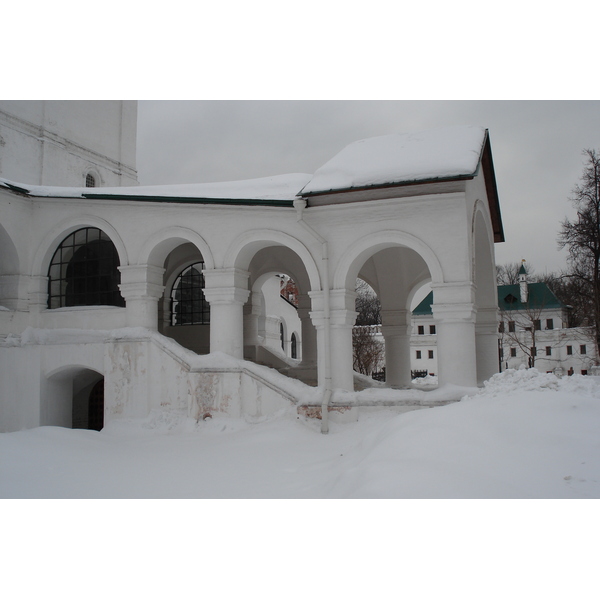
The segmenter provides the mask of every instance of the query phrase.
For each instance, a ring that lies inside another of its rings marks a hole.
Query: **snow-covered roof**
[[[477,170],[486,139],[486,129],[476,126],[454,126],[416,133],[388,135],[360,140],[349,145],[324,165],[316,171],[309,183],[302,189],[302,196],[307,195],[398,183],[417,182],[473,176]]]
[[[262,201],[276,205],[280,201],[290,204],[295,198],[299,191],[311,178],[310,174],[296,173],[248,180],[209,183],[97,188],[77,187],[40,186],[23,184],[0,178],[0,185],[18,192],[38,197],[135,199],[140,200],[158,199],[175,201],[199,200],[240,201]]]

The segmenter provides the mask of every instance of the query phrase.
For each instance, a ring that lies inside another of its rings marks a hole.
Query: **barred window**
[[[210,306],[205,297],[203,292],[204,284],[204,279],[202,272],[204,266],[204,262],[200,261],[186,267],[177,277],[171,291],[171,325],[189,325],[206,324],[210,323]]]
[[[48,308],[53,309],[63,307],[101,305],[125,307],[125,302],[119,291],[120,278],[118,253],[113,243],[107,235],[98,228],[87,227],[78,230],[66,237],[54,253],[48,272]]]
[[[96,181],[94,176],[90,173],[89,172],[86,176],[85,181],[85,187],[96,187]]]

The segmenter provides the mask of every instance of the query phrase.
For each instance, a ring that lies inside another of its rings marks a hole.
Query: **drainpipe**
[[[331,370],[330,337],[330,292],[329,269],[328,244],[326,240],[314,229],[303,220],[303,211],[306,207],[307,203],[304,198],[298,198],[294,200],[294,206],[297,212],[297,222],[302,226],[315,238],[318,240],[322,248],[322,261],[324,304],[324,372],[325,391],[322,399],[321,410],[321,433],[325,434],[329,432],[328,413],[328,406],[333,393],[332,388]]]

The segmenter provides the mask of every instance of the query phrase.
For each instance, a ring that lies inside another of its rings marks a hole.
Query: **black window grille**
[[[54,253],[48,272],[48,308],[53,309],[64,307],[100,305],[125,307],[125,302],[119,291],[120,278],[118,253],[113,243],[107,235],[98,228],[87,227],[78,230],[66,237]]]
[[[85,183],[85,187],[96,187],[96,182],[95,177],[91,174],[89,172],[86,176]]]
[[[171,325],[185,325],[210,324],[210,305],[206,299],[203,291],[204,285],[204,277],[202,273],[204,266],[204,262],[200,261],[186,267],[178,276],[172,288],[171,295]]]

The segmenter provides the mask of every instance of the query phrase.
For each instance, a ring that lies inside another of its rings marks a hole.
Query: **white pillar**
[[[386,386],[394,388],[410,387],[411,382],[410,343],[411,326],[409,322],[409,310],[381,310],[382,326],[381,330],[385,341],[386,373]]]
[[[163,278],[165,269],[151,265],[132,265],[118,267],[121,274],[121,282],[119,289],[126,302],[127,323],[129,327],[142,327],[152,330],[158,330],[158,301],[162,296],[164,291]]]
[[[210,328],[210,352],[220,351],[239,359],[243,358],[244,337],[243,332],[243,306],[246,302],[250,293],[247,288],[249,272],[233,268],[203,270],[205,281],[204,295],[210,304],[211,313]]]
[[[330,300],[329,312],[330,320],[330,363],[332,388],[350,391],[354,390],[352,339],[352,330],[357,314],[355,307],[356,294],[354,290],[338,289],[331,291],[329,296]]]
[[[468,387],[477,387],[477,381],[475,325],[476,309],[473,302],[474,288],[469,282],[460,284],[444,284],[432,285],[434,302],[432,308],[434,320],[436,324],[438,363],[438,380],[440,386],[449,384]]]
[[[475,330],[476,334],[477,381],[480,386],[493,375],[499,371],[499,365],[498,342],[499,338],[498,327],[498,307],[490,307],[488,308],[478,308],[477,313]]]

